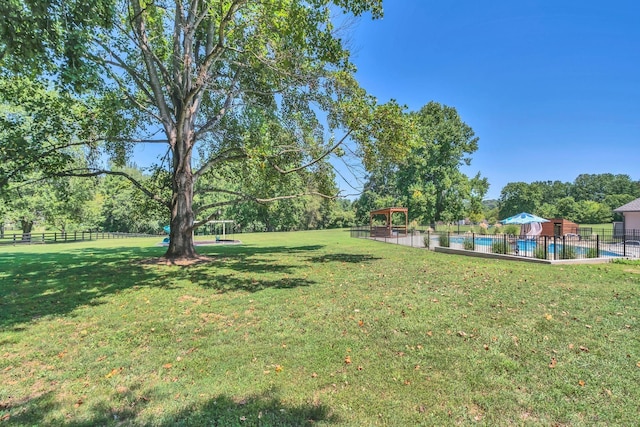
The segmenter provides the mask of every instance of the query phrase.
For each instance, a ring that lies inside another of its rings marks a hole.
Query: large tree
[[[289,198],[295,194],[259,194],[226,186],[208,189],[227,198],[194,210],[194,185],[212,169],[228,162],[246,173],[244,181],[267,175],[292,176],[309,173],[321,177],[325,171],[327,156],[349,138],[358,142],[366,165],[380,157],[402,153],[393,146],[408,140],[400,107],[393,102],[380,106],[359,87],[334,14],[340,10],[355,17],[369,12],[374,18],[382,15],[381,0],[265,0],[257,2],[246,0],[64,0],[11,0],[0,5],[0,66],[9,76],[26,75],[30,78],[45,77],[63,91],[79,94],[73,99],[90,113],[91,121],[82,125],[72,138],[56,139],[55,146],[84,143],[93,150],[102,147],[112,154],[127,155],[134,143],[159,142],[168,145],[167,169],[171,195],[169,201],[147,188],[141,188],[171,211],[171,242],[165,256],[169,258],[197,257],[192,238],[193,229],[215,215],[220,206],[251,200],[261,202]],[[63,170],[59,158],[46,167],[63,173],[87,176],[113,172],[95,163],[82,170]],[[26,137],[29,147],[38,151],[38,141]]]
[[[502,219],[515,215],[521,212],[527,212],[538,215],[538,211],[542,204],[543,195],[541,187],[536,185],[532,185],[524,182],[513,182],[508,184],[502,189],[499,201],[499,217]]]
[[[472,154],[478,149],[478,140],[472,128],[462,120],[455,108],[431,101],[419,110],[409,115],[415,128],[415,137],[411,143],[411,149],[407,156],[398,163],[395,178],[396,191],[401,201],[409,207],[412,219],[424,222],[444,221],[449,222],[462,219],[471,213],[478,213],[481,209],[480,202],[488,189],[487,180],[479,175],[470,180],[460,169],[462,165],[470,165]]]

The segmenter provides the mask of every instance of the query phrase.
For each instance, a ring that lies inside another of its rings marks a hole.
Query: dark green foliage
[[[439,245],[443,247],[449,247],[450,245],[450,241],[449,234],[447,233],[441,233],[439,236]]]
[[[559,259],[576,259],[577,257],[577,250],[575,246],[566,244],[559,247],[558,248],[558,254]]]
[[[598,256],[598,251],[596,248],[590,247],[588,248],[587,249],[585,255],[586,258],[597,258]]]
[[[534,182],[530,184],[522,182],[509,183],[502,190],[499,202],[500,212],[499,216],[503,219],[507,217],[524,211],[539,215],[546,218],[559,217],[579,223],[593,224],[610,222],[612,218],[612,210],[640,197],[640,181],[633,181],[628,175],[622,174],[617,175],[607,173],[603,174],[581,174],[571,183],[563,183],[559,181]],[[621,215],[616,215],[615,220],[621,220]]]
[[[463,241],[463,245],[464,249],[469,250],[473,250],[474,248],[474,243],[473,239],[469,237],[465,237]]]
[[[509,251],[509,244],[502,239],[497,239],[492,242],[491,249],[492,253],[501,254],[507,254]]]
[[[534,250],[534,257],[538,259],[547,259],[548,253],[547,249],[542,245],[537,245]]]

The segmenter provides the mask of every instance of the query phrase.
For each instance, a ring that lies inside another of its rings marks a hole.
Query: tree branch
[[[197,171],[193,173],[194,180],[199,178],[203,174],[216,164],[226,161],[239,160],[243,159],[247,157],[245,153],[241,149],[237,148],[230,148],[223,151],[208,161]],[[236,152],[239,154],[232,155],[230,154]]]
[[[301,166],[292,169],[284,170],[274,163],[269,158],[268,160],[272,167],[282,174],[287,174],[299,171],[307,168],[321,161],[341,145],[351,133],[353,130],[349,130],[337,143],[324,153],[320,156]]]
[[[103,175],[110,175],[121,176],[129,180],[132,184],[146,195],[153,200],[170,209],[171,209],[171,204],[157,195],[147,189],[137,180],[125,172],[119,171],[114,171],[99,169],[100,170],[80,169],[73,169],[69,170],[63,171],[51,175],[60,177],[64,176],[83,177],[91,177]]]
[[[170,128],[175,128],[175,123],[171,122],[171,116],[170,111],[163,94],[162,84],[160,81],[156,67],[157,59],[151,50],[147,36],[144,21],[141,16],[142,11],[139,0],[131,1],[135,14],[133,21],[133,28],[138,40],[138,44],[142,53],[143,60],[146,66],[150,81],[149,82],[154,95],[156,105],[160,111],[160,114],[166,130],[167,136],[171,137],[172,133]],[[168,82],[171,80],[167,78],[166,81]]]

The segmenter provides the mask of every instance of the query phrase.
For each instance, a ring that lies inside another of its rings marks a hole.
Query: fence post
[[[548,239],[546,235],[545,235],[543,239],[544,249],[544,257],[546,261],[548,258]]]
[[[554,239],[554,248],[553,259],[556,260],[557,260],[557,237],[554,233],[553,241]]]
[[[599,258],[600,256],[600,249],[599,238],[599,234],[596,234],[596,257]]]
[[[13,244],[15,247],[16,241],[16,235],[14,232],[13,237]]]
[[[74,241],[77,241],[77,231],[74,231]]]
[[[475,251],[475,234],[476,233],[472,232],[472,250]]]

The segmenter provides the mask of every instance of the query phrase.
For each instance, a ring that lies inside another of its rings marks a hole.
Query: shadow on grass
[[[219,293],[238,291],[254,292],[270,288],[286,289],[311,285],[315,282],[295,277],[295,273],[301,266],[278,263],[279,254],[305,254],[322,249],[322,245],[256,247],[252,246],[233,246],[198,248],[201,254],[217,257],[210,263],[186,267],[175,266],[167,268],[144,266],[137,261],[162,256],[165,249],[160,247],[133,247],[69,249],[59,246],[61,252],[33,253],[1,253],[0,259],[0,329],[6,329],[50,315],[64,315],[82,306],[103,304],[103,297],[131,288],[153,287],[172,288],[169,284],[178,280],[187,280],[204,287],[214,289]],[[241,273],[256,273],[254,278],[220,273],[219,268]],[[287,277],[273,279],[259,276],[265,274],[287,275]]]
[[[338,254],[328,254],[320,256],[309,258],[311,262],[319,263],[332,262],[359,263],[369,262],[381,259],[381,258],[365,254],[358,254],[340,253]]]
[[[82,415],[81,420],[73,420],[72,411],[64,409],[55,399],[54,393],[50,392],[24,401],[0,405],[0,417],[9,424],[24,425],[33,425],[52,424],[77,427],[130,425],[147,426],[238,426],[309,426],[318,422],[331,423],[340,422],[327,405],[309,404],[294,406],[283,405],[273,390],[262,394],[248,396],[240,399],[222,395],[217,396],[202,403],[192,405],[175,414],[166,414],[151,422],[146,422],[138,417],[148,403],[148,399],[140,397],[128,399],[126,404],[116,405],[112,402],[102,401],[88,408],[82,408],[86,410]],[[65,419],[60,419],[62,413],[67,413]]]
[[[101,304],[101,297],[135,286],[164,286],[159,276],[141,266],[131,262],[131,260],[159,256],[163,253],[155,248],[132,248],[95,249],[72,249],[65,252],[51,253],[26,253],[2,254],[0,261],[0,270],[7,275],[0,283],[0,328],[34,320],[44,316],[65,314],[80,306]]]

